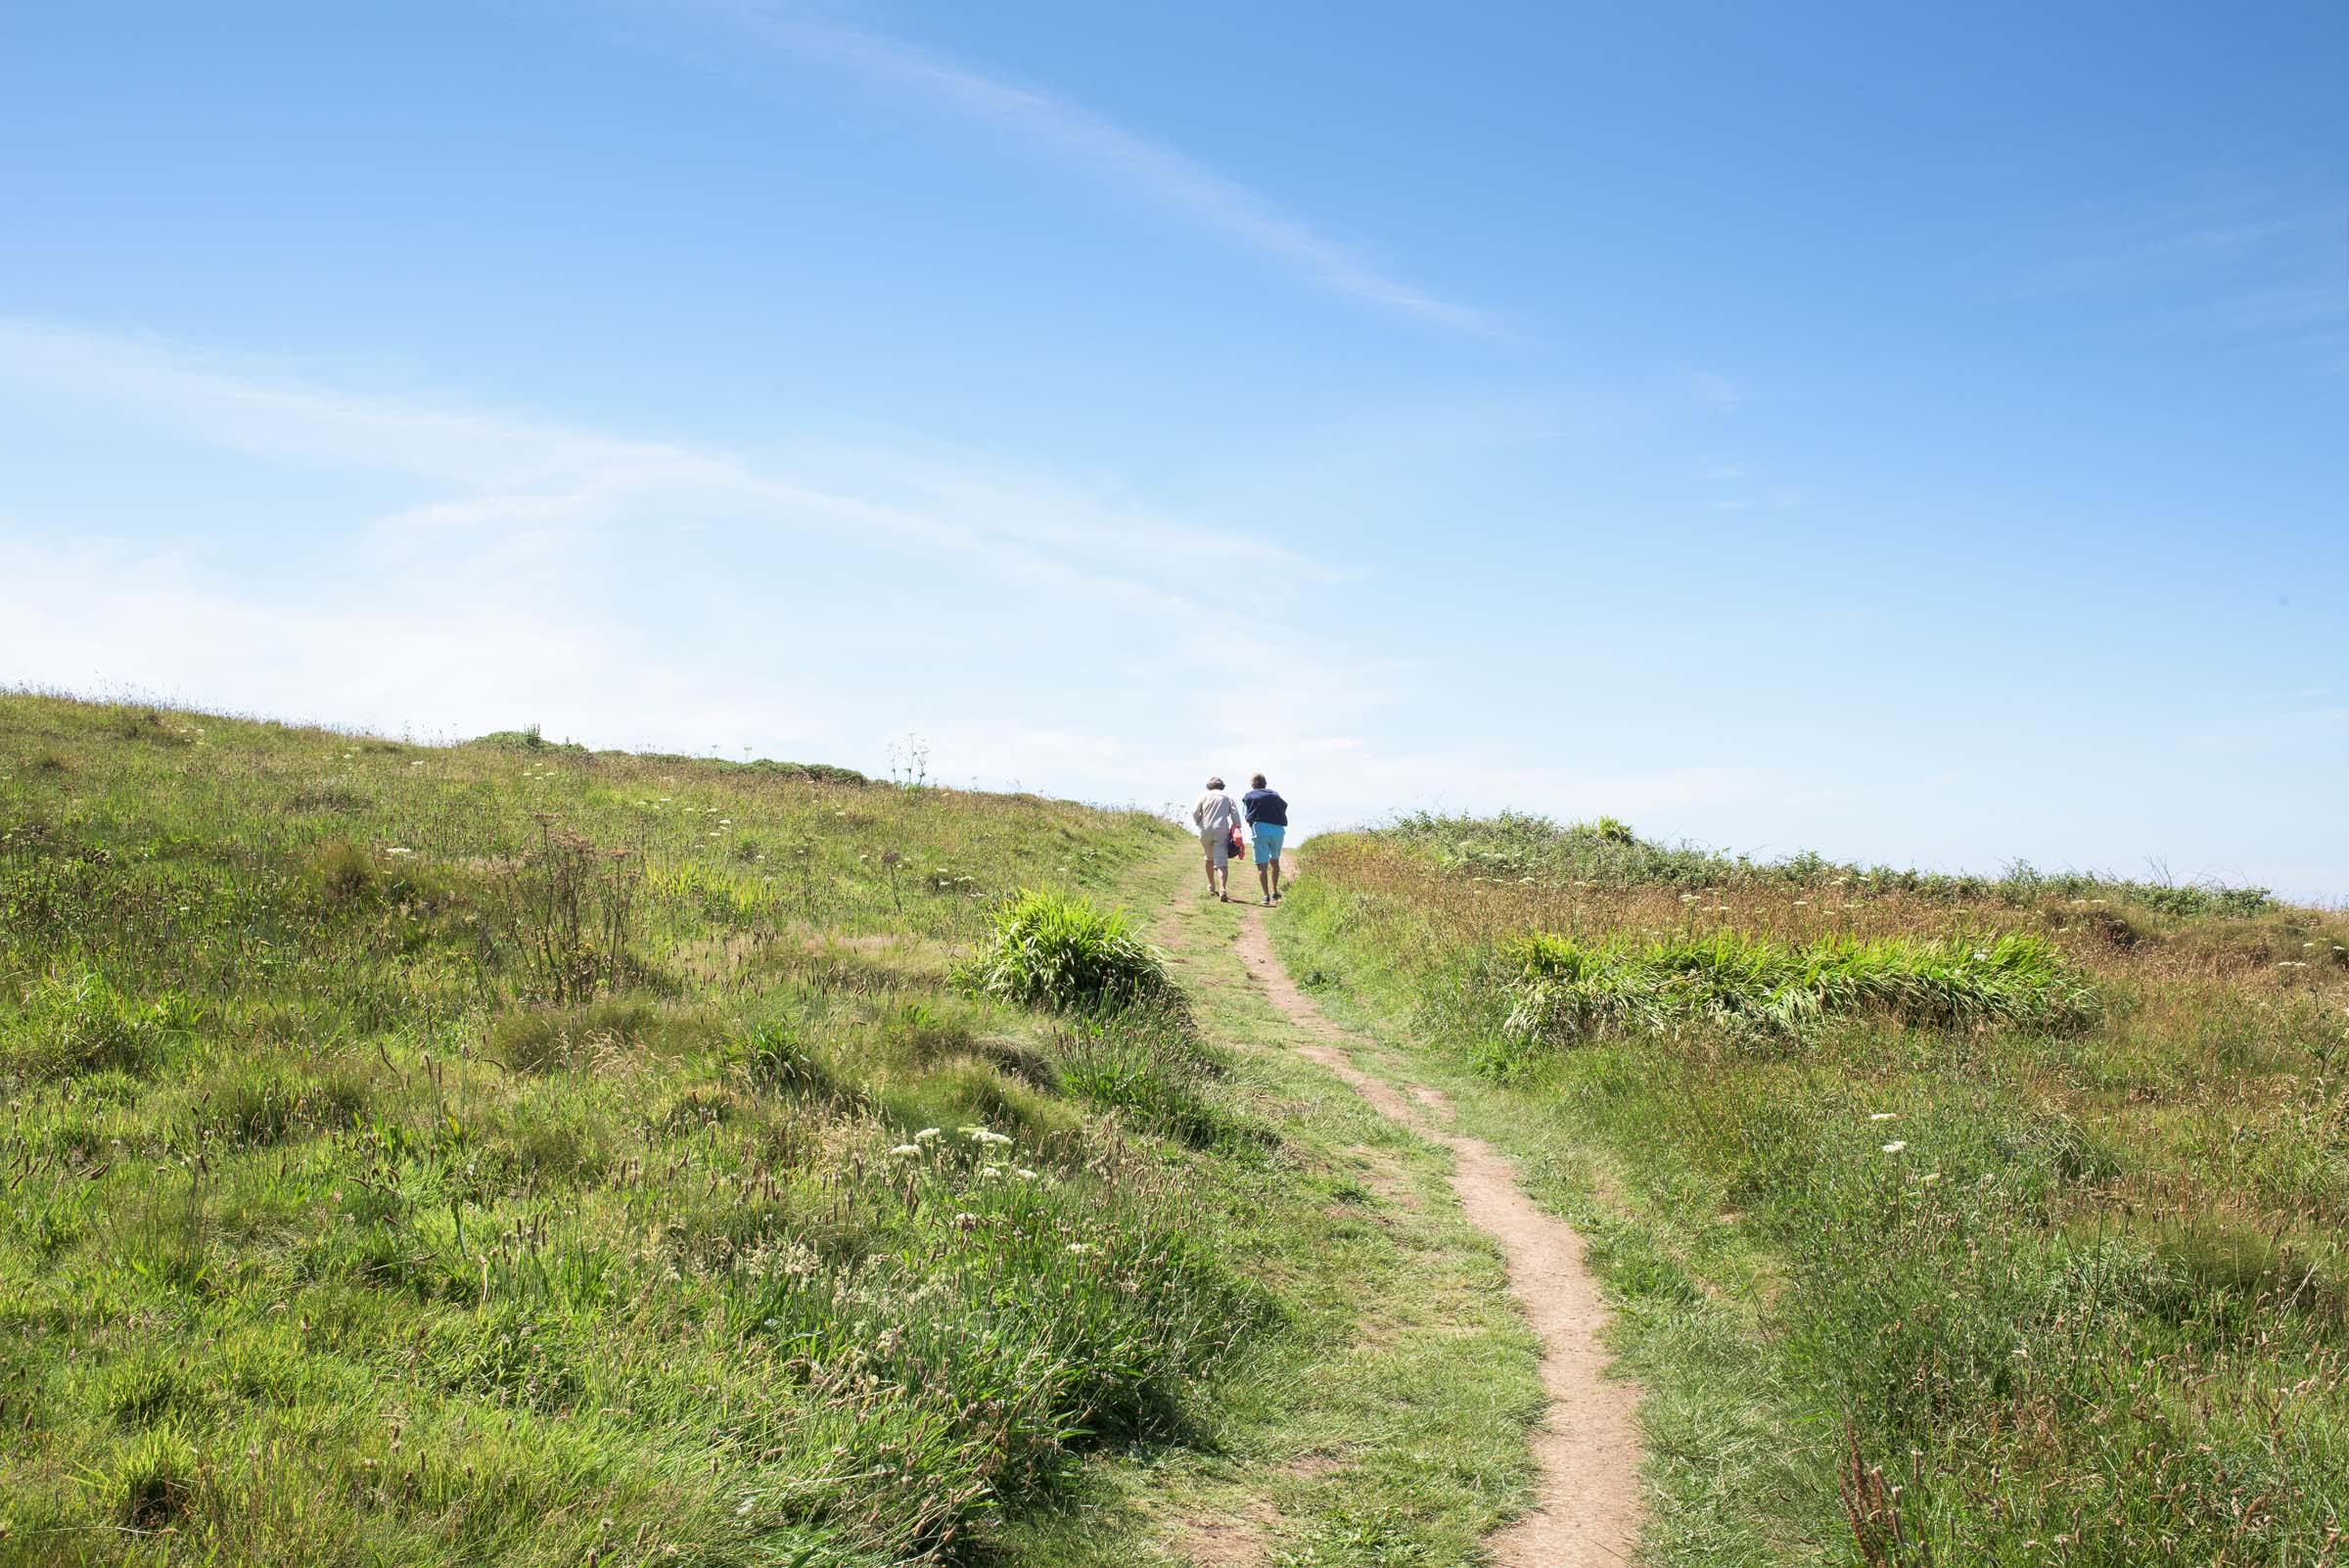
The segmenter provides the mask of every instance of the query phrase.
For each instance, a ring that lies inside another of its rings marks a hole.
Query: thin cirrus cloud
[[[1337,293],[1422,322],[1473,336],[1498,339],[1510,336],[1503,323],[1484,308],[1442,297],[1394,277],[1355,248],[1320,231],[1258,191],[1170,147],[1148,139],[1088,109],[1039,90],[1004,81],[882,33],[767,6],[728,3],[704,11],[768,47],[832,67],[962,119],[984,125],[1041,159],[1083,175],[1277,262]]]
[[[613,433],[446,399],[394,395],[181,345],[0,318],[0,403],[61,436],[51,483],[26,485],[0,519],[0,678],[88,689],[92,681],[359,723],[477,726],[519,712],[570,715],[583,733],[673,749],[747,732],[870,761],[878,728],[969,717],[964,755],[1015,765],[1021,715],[1086,701],[1096,687],[1141,692],[1104,721],[1175,737],[1211,734],[1230,723],[1229,696],[1266,668],[1289,671],[1274,716],[1303,730],[1390,702],[1406,667],[1203,591],[1201,558],[1308,581],[1333,576],[1286,548],[982,461],[884,450],[757,452]],[[115,500],[82,466],[155,437],[245,459],[219,483]],[[1062,787],[1105,791],[1099,771]]]
[[[1310,580],[1333,580],[1337,573],[1271,540],[1223,532],[962,457],[844,449],[793,453],[785,464],[714,447],[613,435],[525,415],[344,390],[261,364],[166,344],[0,317],[0,388],[84,403],[108,424],[170,430],[247,455],[404,474],[457,491],[380,516],[369,530],[377,544],[438,543],[454,532],[539,531],[622,519],[648,506],[669,514],[750,515],[774,525],[863,541],[885,536],[907,548],[982,557],[994,569],[1188,617],[1200,613],[1170,554],[1173,545],[1204,546]]]
[[[2056,245],[2061,254],[2026,267],[2006,294],[2024,299],[2108,295],[2138,300],[2143,326],[2161,335],[2215,337],[2325,357],[2337,370],[2349,357],[2349,277],[2344,277],[2344,234],[2336,202],[2302,172],[2261,176],[2231,169],[2176,183],[2163,192],[2104,205],[2080,215]]]

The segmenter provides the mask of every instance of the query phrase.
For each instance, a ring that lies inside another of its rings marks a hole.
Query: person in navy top
[[[1281,850],[1288,822],[1288,807],[1285,799],[1267,786],[1266,775],[1260,772],[1252,776],[1252,786],[1241,798],[1248,824],[1265,906],[1279,903],[1281,897]]]

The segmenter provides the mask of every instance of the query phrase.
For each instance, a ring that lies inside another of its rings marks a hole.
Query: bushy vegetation
[[[1533,1172],[1589,1160],[1609,1176],[1585,1219],[1621,1301],[1665,1462],[1651,1542],[1666,1560],[2318,1565],[2349,1552],[2349,918],[2244,898],[2176,901],[2122,884],[1906,882],[1834,868],[1750,868],[1640,845],[1627,834],[1507,819],[1318,838],[1285,909],[1294,963],[1319,971],[1499,1086],[1475,1092]]]
[[[1241,1124],[1193,1041],[1149,1008],[1040,1019],[949,984],[953,954],[987,936],[1011,869],[1068,907],[1156,885],[1171,837],[1147,817],[774,767],[589,753],[506,737],[447,749],[155,710],[0,695],[0,1563],[643,1563],[852,1565],[976,1559],[1007,1514],[1053,1490],[1088,1446],[1184,1437],[1199,1385],[1272,1311],[1198,1208]],[[1102,997],[1132,990],[1115,970],[1076,984]]]
[[[1865,1015],[1919,1026],[1985,1022],[2072,1033],[2095,1020],[2099,1009],[2096,992],[2045,938],[2024,934],[1928,940],[1831,936],[1793,945],[1727,930],[1699,937],[1573,939],[1539,933],[1523,939],[1509,952],[1518,973],[1502,988],[1508,1010],[1500,1034],[1518,1046],[1572,1042],[1612,1028],[1666,1032],[1687,1026],[1710,1027],[1739,1035],[1797,1036],[1832,1020]]]
[[[2049,899],[2099,899],[2178,915],[2212,913],[2252,916],[2274,905],[2266,889],[2140,881],[2079,871],[2047,872],[2017,860],[1997,877],[1831,862],[1811,852],[1764,862],[1688,845],[1669,846],[1638,838],[1630,826],[1613,817],[1564,825],[1534,814],[1505,812],[1491,817],[1448,816],[1422,812],[1399,819],[1388,832],[1412,842],[1447,867],[1473,875],[1596,886],[1732,890],[1859,886],[1874,893],[1900,892],[1947,902],[1998,903],[2022,908]]]
[[[1028,889],[994,907],[990,934],[978,951],[956,971],[965,989],[1025,1006],[1099,1014],[1147,1005],[1179,1006],[1160,956],[1132,931],[1121,911],[1103,909],[1087,899],[1045,889]]]

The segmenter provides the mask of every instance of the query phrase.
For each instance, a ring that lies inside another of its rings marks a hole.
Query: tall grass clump
[[[2012,933],[1981,940],[1830,937],[1808,943],[1784,943],[1724,930],[1704,936],[1654,938],[1532,936],[1515,944],[1503,1033],[1521,1045],[1572,1043],[1606,1029],[1667,1030],[1697,1025],[1786,1038],[1837,1017],[1865,1016],[1917,1026],[1998,1025],[2073,1033],[2096,1020],[2101,1006],[2094,987],[2043,938]]]
[[[956,978],[967,991],[1021,1005],[1066,1012],[1114,1012],[1137,1006],[1173,1007],[1178,999],[1158,952],[1134,934],[1122,911],[1103,909],[1082,896],[1031,888],[998,905],[980,949],[956,969]]]

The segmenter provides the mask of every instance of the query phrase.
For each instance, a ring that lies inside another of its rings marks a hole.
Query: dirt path
[[[1242,909],[1238,948],[1252,978],[1308,1037],[1299,1053],[1330,1069],[1384,1115],[1453,1153],[1451,1183],[1470,1221],[1501,1243],[1510,1285],[1544,1347],[1541,1371],[1550,1406],[1534,1447],[1543,1476],[1536,1509],[1490,1541],[1497,1568],[1609,1568],[1629,1560],[1638,1522],[1636,1395],[1631,1385],[1606,1379],[1599,1336],[1611,1315],[1583,1263],[1583,1241],[1569,1225],[1539,1211],[1518,1187],[1508,1161],[1485,1142],[1443,1130],[1428,1113],[1449,1117],[1450,1109],[1438,1091],[1414,1089],[1415,1099],[1356,1067],[1338,1041],[1346,1038],[1294,984],[1271,947],[1261,908]]]

